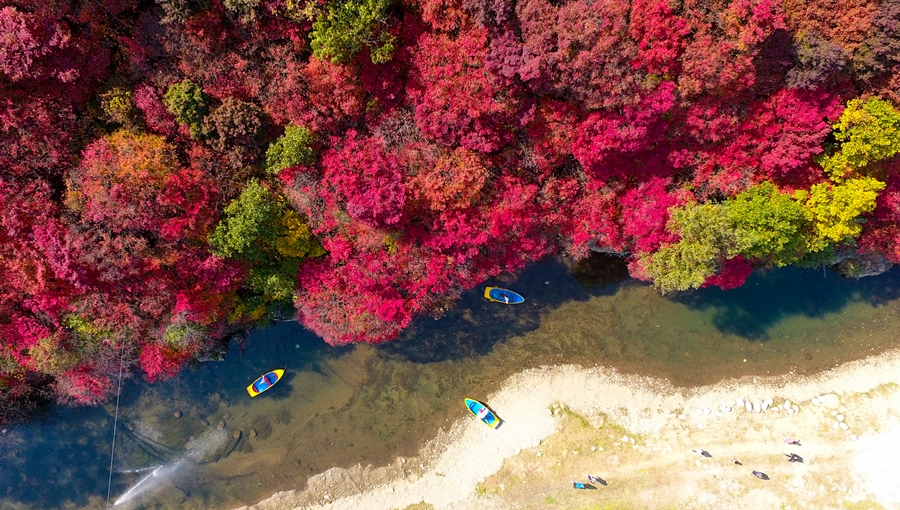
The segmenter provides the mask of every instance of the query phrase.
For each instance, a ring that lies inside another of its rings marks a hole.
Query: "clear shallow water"
[[[616,366],[620,371],[667,378],[676,385],[693,386],[745,375],[809,374],[895,347],[900,329],[900,271],[857,281],[842,279],[829,272],[788,269],[753,275],[745,286],[728,292],[712,289],[663,298],[651,287],[626,279],[624,267],[618,259],[600,257],[571,269],[556,260],[532,267],[515,282],[500,283],[531,297],[523,306],[488,304],[475,289],[441,319],[421,318],[399,340],[388,344],[331,348],[293,323],[282,323],[250,336],[244,355],[234,345],[224,362],[202,364],[185,370],[173,380],[152,386],[131,379],[123,388],[111,502],[118,500],[137,484],[144,483],[119,508],[228,508],[256,502],[279,490],[304,487],[306,477],[332,467],[388,463],[398,456],[413,456],[424,441],[465,413],[461,398],[485,396],[513,372],[540,365],[570,363]],[[105,508],[113,409],[112,404],[99,409],[50,409],[37,421],[0,433],[0,508]],[[262,372],[287,365],[286,378],[267,394],[251,400],[243,389]],[[159,466],[178,467],[166,476],[142,481]]]

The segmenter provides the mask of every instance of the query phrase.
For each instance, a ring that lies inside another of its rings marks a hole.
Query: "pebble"
[[[755,402],[753,405],[753,412],[755,413],[759,413],[761,410],[762,403],[760,402]]]
[[[179,419],[182,415],[181,411],[175,411],[173,414],[174,418]]]
[[[828,394],[822,395],[818,397],[819,401],[827,407],[831,409],[835,409],[840,406],[840,400],[838,396],[832,393],[833,394]]]
[[[241,437],[242,433],[240,430],[235,430],[232,435],[232,436],[234,439],[238,439]]]
[[[223,420],[221,420],[218,424],[218,429],[224,429],[226,425],[225,421]]]
[[[256,429],[255,428],[251,428],[249,432],[250,436],[253,438],[257,437],[258,433]]]
[[[813,397],[811,401],[812,404],[816,405],[820,404],[819,403],[818,397]]]
[[[844,416],[840,414],[839,413],[836,417],[837,421],[842,422],[844,421]]]
[[[741,398],[739,397],[735,399],[735,406],[738,407],[743,407],[744,405],[744,400]]]
[[[849,426],[844,422],[839,422],[839,426],[842,430],[846,430],[845,431],[849,429]]]
[[[773,399],[769,398],[768,398],[762,402],[761,406],[762,410],[765,410],[769,408],[773,403]]]
[[[753,405],[748,401],[747,400],[745,407],[748,412],[752,412],[753,410]]]
[[[791,408],[792,406],[792,402],[789,400],[785,400],[784,404],[783,404],[785,408]]]
[[[680,414],[676,417],[680,420],[683,420],[687,417],[683,414]]]
[[[788,409],[787,411],[788,415],[793,415],[795,413],[794,409]]]
[[[849,437],[851,441],[856,441],[858,438],[859,437],[855,434],[851,434]]]
[[[840,426],[840,422],[834,422],[832,426],[832,429],[837,430]]]

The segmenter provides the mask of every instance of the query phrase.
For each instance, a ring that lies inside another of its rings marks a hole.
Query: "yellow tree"
[[[810,252],[822,251],[831,245],[852,241],[861,233],[863,220],[860,216],[874,210],[879,191],[885,188],[885,184],[871,177],[864,177],[855,179],[849,179],[837,184],[827,183],[816,184],[809,189],[795,192],[794,198],[804,206],[804,213],[812,225],[814,233],[808,241]]]
[[[820,163],[825,171],[835,180],[841,180],[846,176],[863,171],[873,163],[892,157],[900,151],[900,113],[888,102],[878,98],[871,98],[864,102],[858,99],[849,101],[839,120],[834,126],[834,137],[840,144],[839,150],[832,154],[824,156],[820,159]]]

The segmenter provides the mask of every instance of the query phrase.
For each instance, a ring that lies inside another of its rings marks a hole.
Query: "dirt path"
[[[325,510],[419,508],[451,509],[576,508],[590,507],[613,508],[900,508],[900,414],[900,350],[877,357],[848,364],[810,379],[750,378],[682,392],[659,380],[621,375],[607,369],[564,366],[529,370],[512,377],[488,401],[505,422],[493,431],[470,417],[461,418],[449,432],[434,439],[416,459],[398,459],[392,466],[335,468],[310,479],[305,490],[282,492],[250,508],[256,510],[314,508]],[[574,490],[572,480],[586,481],[588,471],[608,482],[594,490]],[[793,452],[803,456],[804,463],[789,463],[783,454]],[[785,445],[783,437],[800,438],[801,446]],[[752,469],[767,473],[769,480],[755,479]],[[695,447],[709,451],[710,459],[691,452]]]

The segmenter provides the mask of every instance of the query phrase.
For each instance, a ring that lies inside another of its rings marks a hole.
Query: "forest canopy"
[[[291,315],[332,345],[393,340],[418,315],[439,313],[477,284],[553,254],[580,259],[597,250],[625,256],[631,275],[670,293],[710,286],[737,288],[755,268],[791,265],[810,267],[850,260],[858,275],[900,260],[900,0],[664,0],[203,0],[93,0],[6,0],[0,11],[0,264],[0,417],[20,417],[36,399],[51,397],[75,405],[107,400],[120,364],[153,380],[170,377],[189,359],[207,355],[217,341],[237,331]]]

